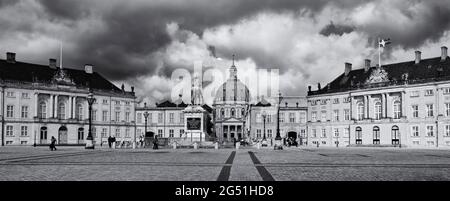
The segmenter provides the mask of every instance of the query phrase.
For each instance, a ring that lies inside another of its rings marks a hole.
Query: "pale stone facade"
[[[30,145],[49,144],[52,136],[57,139],[57,144],[80,145],[84,144],[89,130],[88,120],[89,116],[87,98],[89,91],[88,84],[80,84],[80,80],[87,78],[96,83],[92,89],[96,101],[92,106],[92,132],[96,144],[106,144],[108,136],[116,136],[116,140],[132,142],[135,134],[135,99],[134,92],[127,92],[118,88],[93,71],[91,65],[86,65],[85,70],[65,69],[54,67],[55,60],[50,60],[50,66],[30,64],[15,61],[15,55],[8,55],[8,60],[0,60],[1,81],[0,110],[2,131],[1,140],[3,145]],[[18,70],[23,74],[13,74],[7,71],[13,69]],[[48,73],[54,73],[49,80],[45,80]],[[101,87],[98,83],[105,84],[106,89]],[[29,68],[33,72],[27,72]]]

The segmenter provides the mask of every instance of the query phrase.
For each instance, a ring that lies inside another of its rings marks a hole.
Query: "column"
[[[385,105],[386,101],[385,94],[381,94],[382,103],[381,101],[382,107],[382,118],[386,118],[386,111],[385,113],[386,106],[385,108],[386,103]]]
[[[406,100],[406,92],[404,91],[402,92],[401,93],[401,116],[406,116],[406,107],[407,109]]]
[[[54,100],[53,102],[54,95],[51,95],[50,93],[50,108],[49,117],[52,118],[53,118],[53,112]]]
[[[387,110],[388,102],[388,94],[386,93],[384,94],[385,98],[384,109],[385,116],[387,119],[388,115],[388,108]]]
[[[77,116],[75,114],[76,108],[76,98],[78,97],[74,96],[73,98],[72,105],[72,117],[73,119]]]
[[[38,115],[39,102],[38,95],[40,93],[35,92],[34,95],[35,106],[34,111],[34,117],[37,117]]]
[[[54,108],[53,117],[57,118],[55,117],[57,117],[58,105],[58,99],[59,95],[55,95]]]
[[[365,109],[364,114],[364,118],[366,118],[367,120],[368,116],[367,110],[368,108],[368,96],[366,96],[368,95],[364,96],[364,105]]]
[[[73,96],[69,96],[68,102],[69,106],[70,110],[69,108],[70,115],[70,119],[73,119]]]
[[[230,127],[231,126],[227,125],[227,141],[230,141],[231,137]]]

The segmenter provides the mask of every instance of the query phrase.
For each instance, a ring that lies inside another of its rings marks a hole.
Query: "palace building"
[[[352,69],[352,64],[346,62],[344,72],[331,82],[322,88],[318,86],[317,90],[313,90],[309,87],[307,98],[308,110],[308,141],[315,146],[396,146],[419,147],[450,147],[450,60],[447,54],[447,47],[441,47],[441,57],[422,59],[420,51],[415,51],[415,60],[379,66],[371,66],[370,60],[366,60],[363,69]]]
[[[0,60],[0,78],[1,92],[0,96],[1,112],[1,139],[2,145],[20,145],[49,144],[52,136],[56,138],[58,144],[79,145],[84,144],[88,133],[89,113],[87,99],[88,94],[92,90],[95,100],[92,106],[92,132],[96,144],[107,144],[107,139],[110,135],[115,136],[117,141],[133,142],[135,131],[135,96],[133,86],[130,91],[125,91],[123,84],[121,89],[117,87],[98,73],[93,71],[93,65],[85,65],[85,70],[58,67],[55,59],[49,59],[49,65],[40,65],[16,61],[16,53],[7,53],[7,60]]]

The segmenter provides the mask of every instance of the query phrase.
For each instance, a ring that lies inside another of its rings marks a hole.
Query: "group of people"
[[[144,135],[140,135],[142,136],[139,136],[139,143],[138,146],[139,144],[141,148],[143,148],[145,143],[145,139]],[[153,144],[153,149],[157,149],[159,148],[158,145],[158,138],[155,134],[155,136],[152,142]]]

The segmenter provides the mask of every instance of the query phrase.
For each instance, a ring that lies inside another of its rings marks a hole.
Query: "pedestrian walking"
[[[112,146],[112,138],[110,135],[108,138],[108,143],[110,149]]]
[[[158,140],[156,134],[153,141],[153,149],[158,149]]]
[[[54,151],[58,150],[56,148],[56,139],[53,135],[51,139],[50,150],[52,151],[56,150]]]

